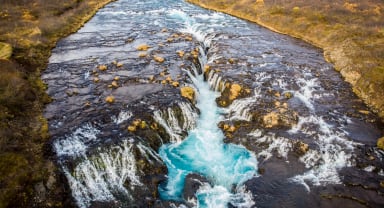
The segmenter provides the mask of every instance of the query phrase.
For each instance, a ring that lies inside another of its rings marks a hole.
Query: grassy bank
[[[354,91],[375,112],[384,120],[384,2],[381,0],[368,0],[364,1],[350,0],[325,0],[321,1],[309,0],[299,0],[295,1],[277,0],[187,0],[190,2],[206,8],[227,13],[235,16],[255,22],[274,31],[296,37],[304,40],[323,49],[325,58],[335,66],[336,70],[340,71],[345,80],[351,84]]]
[[[113,0],[0,0],[0,207],[60,207],[70,205],[66,201],[68,197],[67,189],[62,185],[60,177],[54,164],[49,158],[50,152],[46,144],[49,138],[47,122],[42,115],[44,105],[51,100],[45,93],[46,88],[40,79],[40,72],[45,69],[51,50],[59,39],[73,33],[92,17],[97,10]]]

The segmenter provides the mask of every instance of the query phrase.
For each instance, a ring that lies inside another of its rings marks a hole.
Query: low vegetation
[[[187,0],[203,7],[223,12],[245,19],[252,21],[280,33],[287,34],[304,40],[324,49],[324,55],[327,60],[333,63],[335,67],[350,84],[357,95],[364,100],[366,104],[384,120],[384,13],[384,2],[381,0],[368,0],[364,1],[352,0],[324,0],[320,1],[308,0],[286,1],[288,0]]]
[[[48,125],[42,114],[43,106],[51,99],[45,94],[46,87],[40,79],[40,72],[45,69],[51,50],[59,39],[75,31],[85,23],[97,10],[113,0],[0,0],[0,207],[57,207],[68,206],[65,201],[67,197],[66,189],[62,185],[60,177],[54,164],[50,159],[50,151],[47,147],[48,135]]]

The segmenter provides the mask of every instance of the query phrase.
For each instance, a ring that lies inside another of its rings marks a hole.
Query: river
[[[350,87],[323,57],[321,50],[299,40],[269,31],[257,25],[223,14],[205,10],[180,0],[155,1],[119,0],[104,7],[79,31],[61,40],[53,51],[43,77],[48,86],[48,93],[54,100],[45,110],[52,136],[51,145],[61,170],[72,193],[74,203],[79,207],[329,207],[379,207],[384,205],[383,191],[384,167],[382,160],[384,152],[375,147],[376,139],[382,135],[383,124],[353,93]],[[189,88],[190,97],[180,93]]]

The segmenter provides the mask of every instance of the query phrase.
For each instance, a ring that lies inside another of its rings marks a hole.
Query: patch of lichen
[[[384,66],[384,2],[379,0],[358,1],[354,0],[346,1],[342,0],[330,1],[312,1],[305,0],[295,1],[273,0],[256,1],[252,0],[224,0],[219,1],[213,0],[187,0],[203,7],[223,12],[255,22],[274,31],[302,39],[324,49],[324,54],[326,59],[334,64],[336,69],[340,72],[347,82],[351,83],[354,92],[368,104],[384,121],[384,101],[383,97],[384,89],[383,85],[384,81],[382,70]],[[230,5],[224,8],[222,4]]]
[[[64,202],[68,194],[59,183],[60,179],[57,174],[57,169],[47,157],[45,147],[49,138],[48,125],[46,120],[42,115],[43,106],[51,100],[45,92],[46,87],[40,78],[41,71],[45,69],[51,50],[59,39],[73,33],[85,23],[99,8],[114,0],[42,0],[20,1],[1,1],[0,6],[0,42],[7,44],[1,44],[0,71],[0,182],[0,207],[55,207],[66,206]]]

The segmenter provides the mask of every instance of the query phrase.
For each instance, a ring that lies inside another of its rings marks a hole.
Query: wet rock
[[[172,81],[172,86],[177,87],[179,86],[179,82],[175,81],[173,83]]]
[[[305,154],[309,149],[309,148],[308,144],[305,143],[301,141],[297,141],[299,142],[294,143],[294,152],[300,156]]]
[[[377,142],[377,147],[380,149],[384,150],[384,137],[382,137],[378,139]]]
[[[209,181],[204,177],[198,174],[193,173],[186,176],[183,194],[183,198],[186,200],[193,199],[197,200],[195,195],[197,190],[205,183],[209,183]]]
[[[110,95],[112,96],[107,96],[105,99],[106,102],[109,103],[114,103],[115,101],[115,100],[114,96]]]
[[[285,102],[280,108],[275,109],[275,111],[270,112],[266,114],[262,117],[262,125],[267,128],[282,127],[282,126],[287,127],[291,127],[297,124],[298,118],[297,113],[284,107]]]
[[[278,125],[279,123],[279,117],[277,113],[273,112],[269,113],[263,117],[263,122],[265,127],[267,128],[271,128]]]
[[[216,99],[216,100],[221,107],[226,107],[230,105],[235,99],[246,96],[247,95],[250,93],[250,90],[245,90],[241,85],[236,83],[232,83],[232,84],[227,82],[225,85],[224,89],[220,97]]]
[[[105,65],[99,65],[98,68],[100,71],[104,71],[107,70],[108,67]]]
[[[242,87],[238,84],[232,84],[230,90],[230,92],[229,99],[232,100],[236,99],[239,95],[242,89]]]
[[[193,102],[194,102],[195,96],[195,92],[193,88],[191,87],[186,86],[181,88],[180,89],[181,95],[186,98]]]
[[[207,76],[209,72],[211,67],[209,65],[205,65],[204,68],[204,72]]]
[[[143,58],[147,56],[147,53],[142,53],[144,52],[138,54],[140,55],[137,55],[141,58]]]
[[[159,56],[154,55],[156,56],[153,57],[156,62],[163,63],[165,60],[163,57]]]
[[[146,51],[151,47],[149,45],[145,44],[140,44],[142,45],[138,45],[136,48],[137,50],[142,51]]]
[[[238,61],[237,60],[233,58],[229,58],[231,59],[228,59],[228,61],[230,64],[234,64]]]
[[[284,97],[287,99],[289,99],[293,97],[293,94],[290,92],[286,92],[285,94],[284,92]]]
[[[117,82],[118,81],[112,81],[111,86],[114,88],[118,88],[119,86]]]
[[[180,56],[178,57],[183,57],[185,53],[185,52],[181,50],[182,51],[177,51],[177,54]]]

